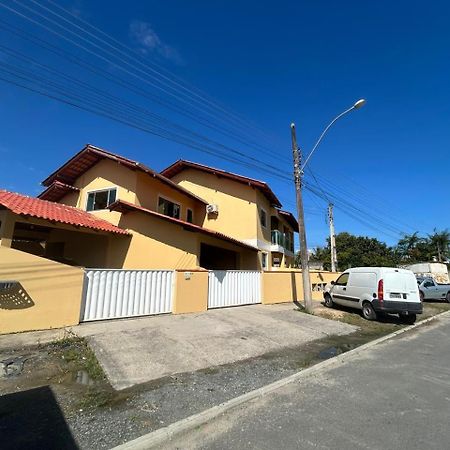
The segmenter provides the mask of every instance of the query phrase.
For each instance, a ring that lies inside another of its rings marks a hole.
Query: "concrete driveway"
[[[194,371],[250,358],[281,349],[296,346],[331,335],[340,335],[352,333],[357,327],[298,312],[293,304],[280,305],[258,305],[212,310],[197,314],[155,316],[142,318],[85,323],[73,329],[79,335],[87,338],[106,374],[115,389],[122,389],[135,385],[178,373]]]

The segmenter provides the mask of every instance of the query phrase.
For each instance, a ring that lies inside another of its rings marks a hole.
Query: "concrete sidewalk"
[[[152,447],[149,440],[131,442],[120,447],[124,449],[154,448],[171,450],[180,449],[276,449],[358,449],[371,450],[388,449],[403,450],[439,449],[449,448],[450,432],[448,425],[450,418],[450,389],[448,359],[450,355],[450,345],[447,338],[450,331],[450,316],[446,313],[426,326],[420,326],[410,332],[360,351],[338,364],[329,364],[311,374],[220,414],[201,426],[197,425],[171,439]]]
[[[75,333],[87,338],[105,372],[114,388],[121,389],[178,373],[189,372],[235,362],[290,347],[297,346],[331,335],[342,335],[352,333],[357,327],[321,318],[299,312],[293,304],[259,305],[213,310],[198,314],[157,316],[133,319],[86,323],[72,329]]]

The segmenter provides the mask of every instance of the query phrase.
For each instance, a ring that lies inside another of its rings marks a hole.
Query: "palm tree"
[[[439,232],[435,227],[434,233],[428,236],[429,243],[431,248],[433,252],[437,250],[437,257],[439,262],[443,262],[443,261],[448,259],[449,255],[450,239],[450,230],[446,229]]]
[[[400,239],[397,245],[396,249],[399,255],[404,259],[412,260],[416,260],[420,259],[420,252],[418,248],[424,241],[424,239],[420,237],[417,231],[411,234],[404,234],[402,239]]]

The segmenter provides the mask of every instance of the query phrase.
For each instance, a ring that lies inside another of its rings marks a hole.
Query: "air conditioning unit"
[[[218,209],[218,205],[216,204],[208,204],[206,207],[206,212],[209,214],[218,214],[219,210]]]

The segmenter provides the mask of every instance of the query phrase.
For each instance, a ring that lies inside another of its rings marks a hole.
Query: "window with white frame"
[[[117,192],[117,188],[112,188],[108,189],[89,192],[87,198],[86,210],[89,211],[103,210],[108,208],[108,206],[116,201]]]
[[[172,218],[180,219],[180,213],[181,209],[180,205],[162,197],[159,197],[158,202],[158,212],[167,216],[174,217]]]
[[[260,212],[260,222],[262,227],[266,228],[267,226],[267,212],[263,209],[261,207]]]
[[[266,253],[261,253],[261,261],[262,269],[265,270],[268,268],[268,254]]]

